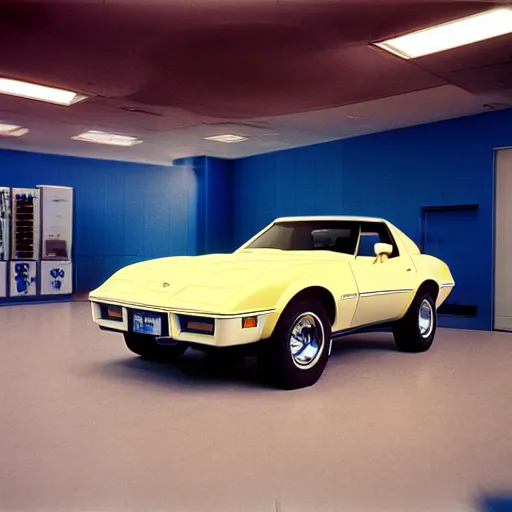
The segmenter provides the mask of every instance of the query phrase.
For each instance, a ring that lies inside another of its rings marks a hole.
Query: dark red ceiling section
[[[345,2],[255,2],[248,8],[244,2],[223,4],[223,0],[205,7],[201,2],[89,2],[71,1],[67,2],[0,2],[0,74],[74,89],[141,104],[142,108],[177,107],[200,116],[239,118],[276,115],[331,107],[393,95],[443,84],[456,63],[452,57],[437,56],[412,64],[368,46],[368,42],[434,23],[480,11],[497,2],[423,2],[408,0]],[[465,69],[475,59],[481,64],[491,58],[506,59],[511,47],[495,49],[492,42],[487,56],[479,61],[475,48],[462,50],[460,69]]]
[[[268,47],[266,53],[250,45],[253,41],[256,45],[259,37],[239,43],[238,51],[226,46],[210,44],[210,51],[205,53],[202,45],[182,45],[185,51],[166,67],[154,68],[156,74],[131,98],[142,103],[161,105],[172,105],[188,109],[197,114],[242,118],[281,114],[343,105],[442,84],[442,80],[436,78],[397,59],[389,59],[366,47],[338,48],[334,47],[309,51],[306,55],[291,52],[286,58]]]
[[[500,100],[508,103],[512,105],[512,62],[488,66],[483,68],[463,70],[442,74],[447,80],[477,95],[489,94],[498,95]]]

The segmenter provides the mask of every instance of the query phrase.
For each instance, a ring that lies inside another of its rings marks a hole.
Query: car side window
[[[374,245],[377,243],[384,243],[389,244],[393,247],[393,251],[389,257],[392,258],[399,256],[399,251],[395,241],[387,226],[383,223],[375,222],[363,222],[361,225],[361,230],[357,256],[375,256]]]
[[[376,233],[361,233],[357,257],[358,256],[374,257],[375,255],[374,246],[381,241],[379,235]]]

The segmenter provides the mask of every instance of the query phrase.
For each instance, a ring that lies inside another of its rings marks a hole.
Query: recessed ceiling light
[[[142,141],[136,137],[116,134],[93,130],[91,130],[70,138],[81,141],[103,144],[121,146],[131,146],[142,143]]]
[[[401,36],[373,44],[387,51],[406,59],[411,59],[451,49],[511,33],[512,33],[512,8],[500,8],[427,28]]]
[[[55,104],[68,106],[86,99],[86,97],[74,92],[45,86],[16,80],[5,78],[0,78],[0,93],[36,100],[47,102]]]
[[[205,137],[204,140],[210,140],[220,142],[228,143],[232,143],[241,142],[247,140],[247,138],[245,137],[240,136],[231,134],[222,134],[224,135],[220,135]]]
[[[0,121],[0,135],[3,136],[21,136],[29,132],[29,130],[28,129],[18,125],[16,125],[5,123],[1,123]]]

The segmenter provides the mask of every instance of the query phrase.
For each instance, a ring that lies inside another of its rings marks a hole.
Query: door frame
[[[492,253],[491,286],[491,331],[509,332],[511,331],[502,331],[495,328],[496,289],[496,237],[497,209],[497,174],[498,170],[497,165],[497,155],[499,151],[508,150],[512,150],[512,146],[502,146],[493,148],[492,178],[491,191],[492,195],[491,202],[491,224]]]
[[[360,239],[362,235],[362,226],[365,224],[375,224],[383,227],[386,231],[394,247],[397,251],[398,255],[376,266],[371,265],[370,268],[375,271],[382,265],[392,264],[397,259],[405,262],[404,269],[410,265],[411,274],[415,279],[417,275],[411,256],[404,246],[400,238],[396,236],[387,221],[383,220],[364,220],[359,222],[359,236],[356,248],[354,261],[351,263],[358,290],[358,301],[352,319],[351,328],[359,328],[368,325],[364,322],[354,326],[354,321],[359,313],[362,303],[380,297],[403,295],[407,295],[407,302],[413,299],[414,287],[401,289],[401,288],[386,287],[385,289],[367,290],[361,291],[357,277],[357,273],[362,268],[357,261],[357,255]],[[380,320],[377,323],[389,322],[397,319],[393,317]]]
[[[425,246],[425,229],[426,217],[427,213],[438,212],[461,211],[475,211],[479,209],[479,204],[461,204],[459,205],[433,206],[425,206],[421,207],[421,217],[420,224],[421,222],[420,233],[420,247],[422,252],[424,252]]]

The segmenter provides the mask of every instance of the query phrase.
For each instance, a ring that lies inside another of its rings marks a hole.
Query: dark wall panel
[[[423,233],[424,250],[427,253],[440,258],[450,266],[454,278],[457,285],[446,303],[441,307],[440,312],[449,312],[449,322],[472,329],[478,318],[478,304],[482,305],[480,291],[468,277],[473,275],[478,280],[485,279],[486,270],[484,266],[475,265],[472,255],[480,252],[480,241],[478,237],[472,236],[479,224],[479,210],[465,209],[456,210],[444,209],[438,209],[424,212]]]

